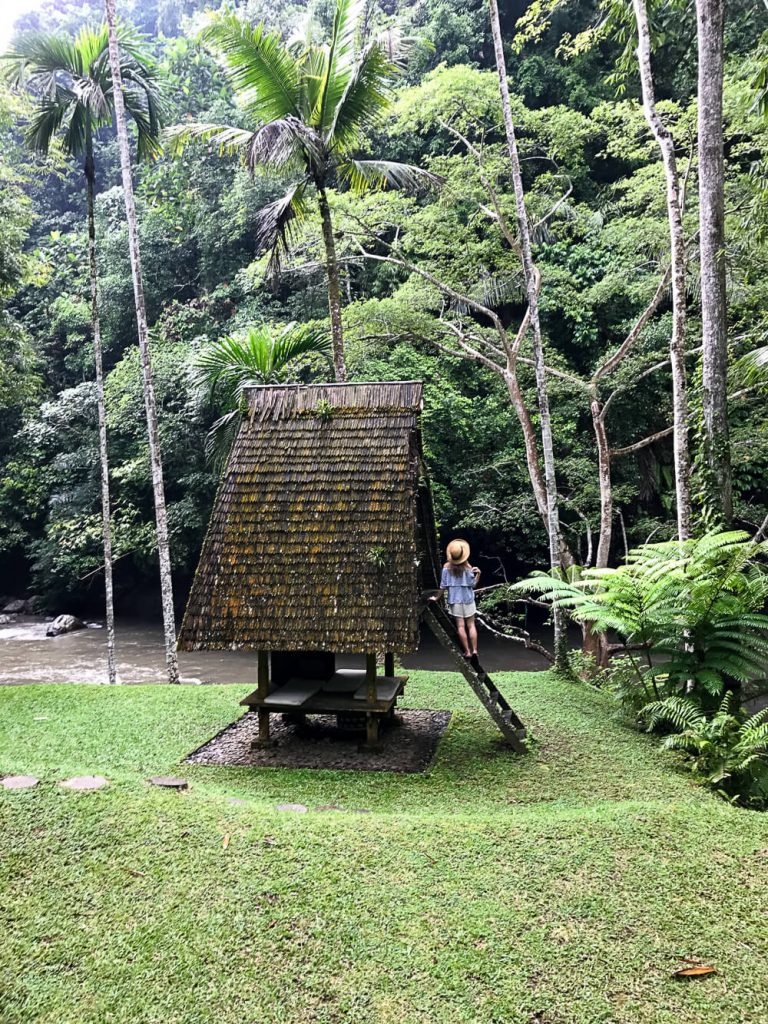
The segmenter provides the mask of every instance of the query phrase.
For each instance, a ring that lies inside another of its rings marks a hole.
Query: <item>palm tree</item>
[[[331,348],[327,334],[311,327],[290,323],[275,334],[267,325],[251,328],[243,335],[226,336],[204,347],[198,355],[193,368],[193,381],[206,400],[224,411],[211,427],[206,444],[207,456],[220,467],[228,455],[246,409],[246,389],[254,386],[275,384],[296,379],[296,374],[311,353],[329,357]]]
[[[115,644],[109,475],[96,254],[94,203],[95,191],[95,168],[93,138],[98,129],[112,123],[113,86],[108,57],[107,27],[83,27],[74,38],[42,33],[27,33],[20,38],[13,51],[4,58],[14,85],[25,85],[35,97],[36,108],[25,133],[27,143],[34,150],[47,154],[55,138],[60,137],[65,152],[75,158],[82,157],[87,199],[88,239],[92,328],[98,416],[106,609],[108,680],[116,684]],[[140,156],[157,153],[159,128],[157,94],[153,68],[146,58],[136,36],[127,29],[121,29],[121,40],[124,51],[122,71],[124,78],[130,85],[127,106],[138,128]]]
[[[121,55],[114,0],[105,0],[108,35],[109,62],[112,69],[115,123],[120,157],[129,249],[133,281],[138,339],[147,425],[156,523],[156,533],[159,563],[166,662],[169,683],[176,684],[179,680],[168,524],[152,367],[151,362],[141,259],[133,184],[131,154],[127,126],[126,113],[132,90],[131,80],[122,75],[125,58]]]
[[[438,176],[411,166],[385,160],[355,159],[355,155],[389,103],[399,67],[394,37],[374,38],[361,46],[357,40],[363,5],[360,0],[337,0],[330,42],[322,45],[312,42],[287,45],[260,25],[254,28],[233,13],[216,15],[203,35],[223,56],[232,84],[253,127],[246,129],[210,123],[184,123],[168,130],[172,153],[180,154],[189,140],[198,139],[218,145],[220,152],[239,156],[250,170],[262,165],[293,171],[297,175],[284,196],[264,207],[259,218],[258,243],[272,250],[271,268],[278,271],[281,255],[287,251],[293,230],[308,214],[308,198],[313,189],[317,199],[323,236],[335,374],[338,381],[346,380],[341,313],[340,279],[328,190],[335,183],[347,184],[357,191],[389,185],[410,188],[440,182]]]

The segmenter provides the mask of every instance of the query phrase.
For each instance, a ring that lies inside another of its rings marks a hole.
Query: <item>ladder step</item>
[[[524,738],[525,732],[523,725],[493,681],[480,664],[476,656],[471,661],[463,657],[453,623],[441,608],[427,605],[421,612],[438,640],[451,654],[461,672],[490,716],[495,722],[509,744],[519,753],[525,753],[527,749]]]

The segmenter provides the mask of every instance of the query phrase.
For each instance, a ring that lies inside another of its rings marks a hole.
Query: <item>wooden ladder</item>
[[[427,600],[423,613],[425,621],[437,639],[448,652],[476,695],[511,747],[518,753],[527,753],[526,738],[526,728],[479,662],[476,655],[470,660],[463,655],[454,623],[446,611],[438,602]]]

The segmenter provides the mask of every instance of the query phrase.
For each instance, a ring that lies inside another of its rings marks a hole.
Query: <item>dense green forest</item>
[[[485,0],[376,0],[365,5],[363,33],[387,32],[402,43],[401,71],[392,102],[366,135],[362,156],[420,168],[410,187],[359,191],[339,173],[329,184],[349,380],[422,379],[425,383],[424,436],[439,520],[445,532],[462,530],[480,554],[517,574],[548,563],[547,536],[530,483],[525,445],[507,379],[493,368],[493,314],[513,336],[527,308],[519,253],[501,228],[516,215]],[[664,168],[641,108],[633,29],[623,5],[580,0],[552,4],[501,3],[501,24],[535,260],[541,273],[540,312],[563,534],[575,562],[595,561],[602,512],[593,404],[599,403],[612,466],[613,529],[606,553],[614,564],[631,545],[676,535],[669,341],[673,323]],[[83,162],[54,143],[44,157],[24,144],[39,96],[5,79],[0,97],[0,592],[40,595],[47,609],[102,606],[100,483]],[[262,211],[292,184],[290,168],[246,165],[209,138],[172,146],[167,136],[163,152],[135,166],[136,195],[173,562],[179,596],[194,572],[221,465],[206,455],[206,436],[226,408],[200,384],[199,355],[213,342],[265,324],[277,331],[294,321],[330,333],[319,194],[308,191],[277,266],[264,241]],[[763,379],[742,357],[766,344],[768,322],[768,204],[765,187],[768,126],[758,103],[768,14],[755,0],[726,3],[724,124],[730,448],[733,472],[734,524],[754,533],[768,512],[768,430]],[[153,501],[118,146],[110,123],[94,139],[96,233],[118,611],[145,611],[158,574]],[[703,461],[696,123],[697,79],[696,18],[691,6],[665,2],[650,7],[654,81],[659,111],[672,134],[683,186],[688,312],[686,339],[694,515],[712,516]],[[143,35],[162,93],[166,126],[199,122],[252,127],[247,103],[237,98],[216,47],[203,36],[211,0],[122,0],[117,13]],[[332,33],[333,3],[278,5],[252,0],[236,5],[238,15],[288,38]],[[69,35],[104,20],[101,3],[51,0],[17,23],[17,39],[38,29]],[[538,427],[536,381],[527,338],[516,365],[520,394]],[[298,364],[298,379],[333,379],[333,364],[320,352]],[[658,291],[659,297],[630,351],[599,374]]]

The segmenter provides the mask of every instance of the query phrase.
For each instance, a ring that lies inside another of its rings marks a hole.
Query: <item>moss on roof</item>
[[[179,637],[180,650],[236,648],[274,650],[385,651],[410,652],[417,647],[421,577],[419,563],[425,546],[419,534],[418,500],[420,469],[419,415],[423,386],[416,382],[394,383],[263,387],[249,390],[249,414],[241,427],[220,486]]]

